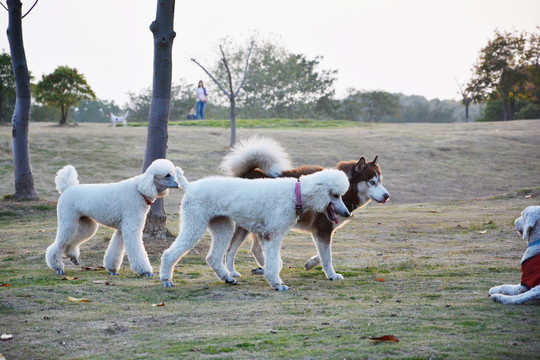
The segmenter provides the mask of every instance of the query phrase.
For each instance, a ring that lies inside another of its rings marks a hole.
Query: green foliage
[[[317,55],[314,59],[308,59],[305,55],[290,53],[275,40],[255,40],[255,47],[251,55],[246,81],[237,99],[238,115],[247,118],[264,118],[273,117],[304,118],[308,117],[319,118],[317,113],[325,115],[327,107],[332,105],[331,99],[334,94],[333,85],[337,78],[337,70],[328,70],[320,69],[320,64],[323,58]],[[249,47],[242,45],[233,45],[229,39],[222,39],[223,49],[230,49],[226,55],[233,79],[233,84],[239,84],[244,73],[245,61]],[[226,69],[221,61],[217,61],[211,72],[221,84],[228,84]],[[212,93],[221,95],[222,91],[210,83]],[[228,99],[221,97],[222,105],[227,103]],[[218,101],[216,95],[211,101]]]
[[[496,29],[494,37],[481,51],[478,59],[473,69],[473,76],[467,87],[467,91],[475,102],[491,99],[501,98],[503,105],[504,120],[513,120],[516,109],[515,105],[518,100],[537,100],[539,81],[537,62],[540,52],[540,34],[501,32]]]
[[[61,117],[60,124],[66,124],[68,112],[71,107],[77,105],[83,100],[88,100],[96,98],[93,91],[86,81],[85,77],[76,70],[65,66],[58,66],[54,72],[48,75],[44,75],[34,88],[34,95],[37,101],[45,105],[57,107],[61,109]]]
[[[195,85],[191,85],[186,82],[185,79],[180,79],[172,85],[171,94],[171,106],[169,118],[175,120],[186,119],[188,113],[191,108],[195,107]],[[144,122],[148,121],[148,115],[150,111],[152,96],[152,92],[151,88],[144,88],[139,94],[129,93],[129,102],[128,106],[129,112],[129,118],[130,122]]]
[[[13,72],[11,56],[7,53],[3,52],[0,55],[0,123],[9,121],[10,117],[14,110],[16,99],[16,94],[15,81]]]
[[[360,91],[353,89],[348,89],[349,94],[347,98],[343,101],[342,106],[344,117],[349,120],[371,122],[380,122],[384,116],[398,116],[399,100],[398,96],[382,91]]]

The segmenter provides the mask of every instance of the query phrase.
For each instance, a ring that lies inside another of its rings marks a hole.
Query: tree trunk
[[[469,121],[469,109],[470,101],[466,101],[465,104],[465,122],[468,123]]]
[[[61,119],[59,125],[63,126],[67,125],[67,111],[66,107],[62,105],[61,110]]]
[[[511,109],[510,101],[506,98],[503,98],[503,102],[504,116],[503,120],[506,121],[512,120]]]
[[[172,46],[176,34],[173,29],[175,0],[158,0],[157,4],[156,19],[149,27],[153,34],[154,44],[153,83],[152,101],[149,114],[146,149],[143,167],[143,173],[154,160],[166,157],[168,134],[168,124],[171,100],[172,64]],[[146,221],[144,232],[145,237],[161,238],[174,237],[167,228],[163,199],[157,199],[152,205]]]
[[[236,104],[235,97],[231,97],[230,100],[231,111],[230,109],[231,126],[230,145],[231,147],[235,145],[236,141]]]
[[[30,79],[24,48],[22,30],[22,3],[18,0],[8,0],[9,22],[7,32],[8,41],[9,41],[16,88],[16,99],[15,110],[13,114],[12,121],[13,156],[15,184],[15,192],[14,199],[19,201],[24,200],[36,200],[39,198],[34,188],[34,183],[30,165],[28,139],[28,134],[31,104]]]

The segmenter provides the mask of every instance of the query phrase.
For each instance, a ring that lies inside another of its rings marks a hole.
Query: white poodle
[[[530,206],[523,211],[520,217],[515,220],[515,227],[518,232],[528,244],[528,246],[521,260],[521,266],[522,272],[521,283],[517,285],[502,285],[491,288],[489,291],[492,300],[504,304],[521,304],[528,301],[535,300],[540,300],[540,206]]]
[[[168,188],[179,188],[173,163],[165,159],[158,159],[153,162],[144,173],[117,183],[105,184],[89,184],[79,185],[78,175],[74,167],[69,165],[59,170],[55,179],[57,189],[61,194],[57,207],[58,229],[55,241],[47,248],[46,259],[48,266],[59,274],[64,274],[63,254],[67,255],[76,266],[80,252],[79,246],[94,236],[100,224],[116,229],[104,257],[104,266],[111,275],[117,275],[126,251],[133,271],[140,275],[153,276],[153,270],[142,242],[142,233],[150,205],[158,198],[168,195]]]
[[[180,210],[181,222],[180,233],[169,249],[163,253],[160,271],[160,276],[163,286],[168,287],[174,286],[171,280],[175,264],[189,251],[195,246],[208,227],[212,237],[211,246],[206,260],[219,278],[227,283],[236,284],[236,281],[224,265],[224,254],[235,229],[235,223],[258,236],[265,256],[264,275],[270,285],[279,291],[289,290],[283,283],[279,275],[282,266],[280,254],[282,240],[303,211],[326,212],[335,212],[344,217],[351,215],[341,199],[349,187],[347,176],[342,171],[330,169],[297,178],[260,179],[252,180],[239,178],[219,177],[211,177],[189,183],[183,175],[182,170],[177,167],[177,176],[181,186],[185,191]]]

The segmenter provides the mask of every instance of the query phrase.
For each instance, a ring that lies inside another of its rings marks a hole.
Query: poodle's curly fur
[[[162,285],[166,287],[174,286],[171,279],[174,266],[184,255],[194,247],[208,227],[212,236],[212,243],[206,260],[218,277],[228,283],[237,283],[224,265],[224,254],[233,234],[235,223],[252,232],[259,237],[266,258],[264,275],[271,286],[280,291],[287,290],[280,277],[281,263],[280,251],[282,239],[299,217],[296,212],[297,198],[295,194],[297,179],[293,178],[265,179],[248,180],[239,178],[221,177],[210,177],[190,183],[185,178],[181,169],[177,167],[177,176],[181,186],[186,190],[182,202],[180,210],[181,222],[180,233],[169,249],[163,253],[160,274]],[[321,212],[330,207],[342,216],[350,215],[341,198],[350,185],[347,176],[341,170],[327,169],[314,174],[300,177],[300,191],[303,210]]]
[[[104,266],[111,275],[117,275],[126,251],[130,262],[132,270],[141,275],[152,276],[153,270],[143,245],[142,234],[147,214],[153,201],[168,194],[168,188],[178,188],[178,183],[173,163],[165,159],[158,159],[153,162],[144,173],[117,183],[105,184],[89,184],[79,185],[77,170],[70,164],[58,171],[55,180],[56,188],[61,195],[57,207],[58,229],[55,241],[47,248],[46,259],[48,266],[59,274],[64,274],[62,257],[65,253],[75,265],[79,263],[80,245],[94,236],[100,224],[116,229],[104,257]]]

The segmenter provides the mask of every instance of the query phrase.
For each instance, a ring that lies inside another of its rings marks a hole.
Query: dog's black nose
[[[383,196],[386,202],[390,197],[390,194],[386,193],[383,195]]]

